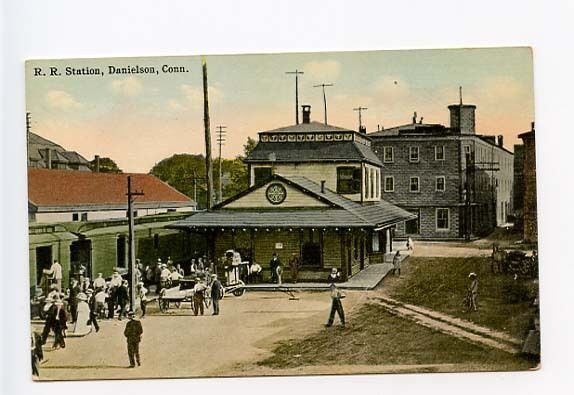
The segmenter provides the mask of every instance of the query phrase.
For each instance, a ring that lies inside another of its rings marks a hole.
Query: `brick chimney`
[[[321,193],[325,193],[325,185],[326,181],[325,180],[321,180]]]
[[[499,147],[503,148],[503,135],[498,135],[497,137],[498,145]]]
[[[302,123],[305,124],[309,124],[310,122],[311,106],[309,105],[302,105]]]
[[[100,172],[100,157],[99,155],[95,155],[94,160],[94,172]]]
[[[44,151],[45,155],[44,161],[45,159],[46,168],[51,169],[52,167],[52,153],[50,148],[46,148]]]

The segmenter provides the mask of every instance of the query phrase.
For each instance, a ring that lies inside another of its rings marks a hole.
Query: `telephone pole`
[[[299,108],[298,101],[298,78],[299,74],[303,74],[305,73],[296,69],[295,71],[291,72],[286,72],[286,74],[294,74],[295,76],[295,108],[296,122],[297,126],[299,123],[299,119],[298,112],[299,114],[298,106]]]
[[[322,87],[323,96],[324,104],[324,122],[327,126],[327,104],[325,91],[325,87],[330,87],[334,85],[335,84],[330,83],[328,84],[322,83],[324,84],[315,85],[312,87]]]
[[[206,207],[208,210],[211,208],[212,202],[213,187],[212,182],[212,159],[211,146],[210,123],[209,112],[208,97],[207,66],[205,58],[203,56],[202,61],[203,87],[204,105],[204,125],[206,156],[206,166],[207,192]]]
[[[219,191],[218,189],[219,195],[219,202],[223,201],[223,197],[222,176],[222,158],[221,154],[222,146],[225,142],[226,126],[220,126],[222,125],[218,126],[217,127],[217,141],[219,148]]]
[[[363,131],[362,130],[362,112],[363,110],[367,110],[369,108],[359,106],[359,107],[353,109],[354,111],[358,111],[359,127],[359,132]]]
[[[133,204],[136,196],[142,196],[144,195],[143,191],[132,191],[131,176],[128,176],[127,181],[127,194],[126,194],[128,202],[128,231],[129,235],[128,256],[128,271],[130,291],[130,310],[134,311],[135,305],[135,291],[136,287],[135,280],[135,275],[136,271],[135,264],[135,246],[134,225]]]

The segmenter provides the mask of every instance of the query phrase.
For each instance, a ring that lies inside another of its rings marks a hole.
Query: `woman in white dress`
[[[89,318],[90,312],[89,306],[87,302],[87,295],[84,293],[79,293],[77,297],[78,302],[77,313],[77,319],[72,332],[72,333],[68,335],[75,336],[81,336],[90,333],[91,329],[91,325],[88,325]]]

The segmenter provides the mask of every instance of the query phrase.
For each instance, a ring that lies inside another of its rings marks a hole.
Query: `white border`
[[[307,0],[275,1],[213,1],[207,2],[134,0],[85,2],[62,0],[7,0],[2,3],[2,106],[1,161],[2,193],[0,197],[2,232],[0,239],[1,258],[2,342],[2,393],[44,394],[59,391],[87,394],[129,390],[141,393],[164,393],[182,390],[263,394],[319,393],[329,389],[334,393],[429,393],[451,394],[518,393],[522,394],[567,393],[574,387],[573,362],[574,349],[572,312],[574,267],[574,253],[569,247],[573,235],[572,184],[562,182],[555,174],[573,168],[570,161],[573,142],[571,122],[574,62],[569,40],[574,34],[574,6],[570,0],[543,1],[485,0],[478,2],[443,1],[377,2],[332,0],[328,2]],[[282,378],[262,379],[118,381],[59,384],[32,384],[29,379],[29,360],[23,351],[28,347],[26,288],[20,285],[27,283],[27,224],[24,101],[24,59],[31,58],[87,57],[302,51],[513,46],[532,45],[534,50],[539,199],[543,367],[541,371],[525,373],[390,375],[380,376]]]

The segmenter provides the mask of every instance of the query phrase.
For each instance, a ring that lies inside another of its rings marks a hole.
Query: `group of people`
[[[271,281],[280,285],[282,284],[283,278],[282,276],[284,271],[283,266],[276,252],[273,252],[272,256],[269,262],[269,266],[271,271]],[[288,262],[288,266],[290,270],[290,279],[292,283],[297,283],[298,279],[299,271],[301,265],[301,261],[299,257],[296,253],[292,253],[289,258]]]

